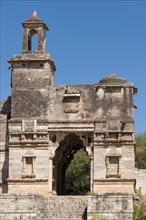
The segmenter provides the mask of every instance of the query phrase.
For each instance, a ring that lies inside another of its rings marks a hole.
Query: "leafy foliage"
[[[135,159],[135,166],[140,169],[146,169],[146,133],[142,133],[144,134],[140,134],[136,135],[135,140],[136,138],[136,144]]]
[[[146,199],[144,195],[143,197],[141,193],[138,189],[138,191],[136,191],[134,205],[134,220],[146,220],[146,202],[145,198]]]
[[[146,220],[146,204],[144,201],[138,204],[135,204],[134,207],[134,220]]]
[[[66,194],[71,195],[83,195],[87,194],[90,190],[90,160],[87,156],[83,149],[82,149],[75,153],[74,158],[66,171]]]

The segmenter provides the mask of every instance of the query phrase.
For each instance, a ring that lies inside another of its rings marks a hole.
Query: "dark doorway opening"
[[[84,141],[80,139],[80,137],[74,134],[70,134],[65,137],[63,141],[61,141],[59,146],[56,150],[54,159],[53,160],[53,191],[56,191],[57,195],[83,195],[87,194],[90,190],[90,160],[87,155],[85,149],[83,142]]]

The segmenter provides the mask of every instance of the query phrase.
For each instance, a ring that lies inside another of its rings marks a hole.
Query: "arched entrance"
[[[60,143],[58,148],[56,149],[54,158],[53,159],[53,192],[54,190],[57,194],[58,195],[62,195],[66,194],[65,185],[65,173],[73,158],[74,158],[74,154],[81,149],[84,149],[88,156],[89,156],[89,153],[87,152],[87,148],[85,145],[85,141],[87,137],[83,135],[81,137],[81,135],[79,136],[75,134],[69,134],[65,136],[65,137]],[[90,141],[89,139],[88,141]]]

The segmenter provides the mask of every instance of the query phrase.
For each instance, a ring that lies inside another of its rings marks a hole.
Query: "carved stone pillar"
[[[53,159],[51,156],[49,159],[49,177],[48,182],[49,186],[48,184],[49,192],[50,193],[52,193],[52,189],[53,175]]]
[[[92,144],[90,144],[90,145],[86,147],[86,151],[88,156],[90,160],[90,192],[92,195],[93,189],[93,182],[94,172],[93,174],[94,170],[94,166],[93,168],[94,164],[93,159],[93,151]]]
[[[55,151],[56,151],[58,145],[56,146],[49,147],[49,161],[48,168],[49,166],[48,173],[49,171],[48,176],[48,189],[50,194],[53,194],[53,159],[55,155]]]
[[[90,191],[92,195],[93,191],[93,180],[94,174],[93,171],[94,173],[94,169],[93,165],[94,167],[93,157],[90,157]]]
[[[25,175],[25,171],[26,163],[26,157],[23,157],[22,160],[23,160],[23,164],[22,177]]]
[[[33,157],[32,160],[32,174],[34,177],[35,173],[35,157]]]

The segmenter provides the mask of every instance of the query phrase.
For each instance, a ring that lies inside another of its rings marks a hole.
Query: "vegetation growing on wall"
[[[139,134],[135,136],[136,143],[135,158],[135,166],[139,169],[146,169],[146,133],[141,133],[143,134]]]
[[[146,196],[143,196],[140,191],[141,190],[136,190],[135,194],[134,207],[134,218],[132,219],[137,220],[146,220]]]

